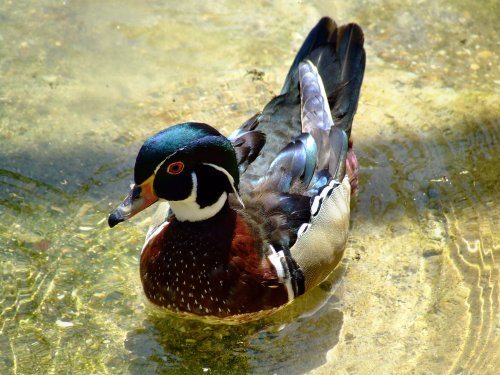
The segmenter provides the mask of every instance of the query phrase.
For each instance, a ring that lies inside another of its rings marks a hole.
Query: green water
[[[498,16],[500,8],[498,1],[367,1],[333,2],[259,1],[246,4],[228,1],[77,1],[2,1],[0,8],[0,374],[154,374],[158,373],[289,374],[495,374],[500,366],[499,244],[500,240],[500,86]],[[360,192],[353,206],[351,234],[344,263],[329,280],[273,317],[240,326],[213,325],[158,313],[145,306],[138,274],[138,258],[148,223],[147,212],[110,231],[105,219],[129,188],[135,154],[145,138],[170,124],[191,120],[208,122],[227,134],[278,93],[292,59],[306,33],[322,15],[330,15],[340,23],[358,21],[366,33],[367,71],[353,133],[361,171]]]

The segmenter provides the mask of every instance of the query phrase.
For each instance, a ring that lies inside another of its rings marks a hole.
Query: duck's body
[[[340,261],[347,241],[350,196],[357,184],[357,162],[351,147],[350,132],[363,76],[365,60],[362,31],[357,25],[351,24],[338,28],[331,19],[323,18],[310,33],[292,65],[281,94],[228,138],[206,124],[186,123],[170,127],[147,140],[138,155],[135,168],[135,186],[127,199],[109,218],[110,226],[127,219],[159,199],[169,201],[170,210],[160,209],[148,234],[141,256],[140,271],[145,294],[151,302],[171,310],[203,316],[222,318],[241,316],[256,316],[284,305],[324,280]]]
[[[236,211],[227,205],[212,218],[194,223],[178,221],[174,218],[149,241],[141,257],[141,277],[147,298],[155,304],[176,311],[188,312],[199,315],[207,315],[223,317],[236,315],[279,307],[289,301],[286,286],[279,281],[274,267],[267,257],[260,252],[262,245],[252,234],[249,226]]]

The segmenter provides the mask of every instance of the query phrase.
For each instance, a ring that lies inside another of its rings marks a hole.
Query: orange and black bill
[[[127,197],[108,218],[108,223],[111,228],[115,226],[119,223],[129,219],[136,214],[145,209],[157,201],[158,198],[154,191],[153,187],[154,175],[152,176],[142,183],[143,184],[133,186]]]

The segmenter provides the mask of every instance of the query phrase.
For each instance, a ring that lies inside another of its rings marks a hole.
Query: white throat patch
[[[217,214],[223,207],[228,197],[227,193],[223,192],[216,202],[209,206],[201,208],[199,204],[196,202],[197,196],[197,191],[198,183],[196,173],[191,172],[193,187],[190,196],[184,200],[180,201],[169,201],[170,207],[179,221],[188,221],[192,222],[205,220],[210,218]]]

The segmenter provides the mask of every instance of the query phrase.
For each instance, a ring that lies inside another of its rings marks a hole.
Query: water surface
[[[342,374],[495,374],[500,365],[499,248],[500,239],[500,93],[498,16],[500,10],[498,1],[379,1],[323,2],[259,1],[244,5],[234,2],[98,1],[4,1],[0,5],[0,374],[80,373],[139,374],[169,373]],[[137,150],[147,137],[170,124],[191,120],[211,123],[227,135],[277,94],[294,54],[308,31],[322,15],[331,15],[340,23],[356,21],[366,33],[367,71],[353,133],[361,170],[360,192],[353,206],[351,235],[343,264],[325,283],[269,319],[239,326],[212,325],[154,312],[145,306],[138,274],[139,253],[148,223],[147,212],[110,231],[105,219],[127,191]]]

